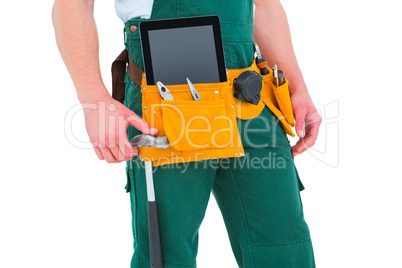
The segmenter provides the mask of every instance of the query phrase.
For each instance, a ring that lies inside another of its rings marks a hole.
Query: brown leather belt
[[[118,101],[122,103],[124,102],[125,94],[125,85],[124,81],[125,73],[127,72],[133,82],[139,86],[141,86],[141,83],[143,70],[134,63],[129,56],[127,49],[124,49],[117,58],[116,58],[112,64],[111,73],[112,71],[112,97]]]

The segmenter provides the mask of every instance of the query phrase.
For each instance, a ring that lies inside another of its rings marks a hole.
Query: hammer
[[[157,203],[155,197],[153,178],[152,163],[151,161],[144,161],[146,179],[147,199],[148,227],[149,233],[149,237],[150,259],[151,268],[163,268],[163,260],[161,242],[160,234],[159,221],[157,207]],[[155,146],[161,149],[167,149],[170,145],[168,140],[166,136],[154,137],[156,136],[141,134],[134,137],[130,140],[130,144],[134,147],[150,147]]]

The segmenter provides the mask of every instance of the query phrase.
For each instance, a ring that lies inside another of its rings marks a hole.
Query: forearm
[[[59,50],[75,86],[78,98],[80,102],[90,101],[97,96],[106,96],[108,93],[102,81],[100,70],[98,48],[99,48],[97,30],[93,14],[94,6],[94,0],[55,0],[52,12],[52,17],[56,39]]]
[[[285,12],[279,0],[255,0],[254,2],[256,6],[254,22],[254,31],[253,35],[255,41],[258,45],[262,54],[265,56],[270,67],[276,64],[278,68],[284,71],[286,77],[290,83],[290,91],[293,92],[299,90],[307,90],[305,83],[296,59],[292,44],[288,22]]]

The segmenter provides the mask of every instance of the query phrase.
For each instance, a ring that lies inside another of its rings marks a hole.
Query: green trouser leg
[[[196,267],[195,262],[197,253],[198,241],[198,229],[203,219],[210,195],[215,175],[215,168],[197,168],[196,165],[200,165],[200,162],[192,162],[185,166],[182,164],[176,166],[162,167],[158,167],[154,168],[154,183],[159,215],[163,257],[165,263],[164,268],[175,267]],[[134,166],[135,176],[130,176],[131,184],[131,189],[130,193],[133,218],[134,248],[134,255],[132,261],[131,267],[150,267],[149,258],[148,228],[146,202],[147,202],[145,176],[142,166]],[[135,161],[136,164],[141,165],[141,161]]]
[[[303,211],[299,191],[303,189],[297,173],[291,153],[291,148],[285,132],[279,122],[269,109],[264,108],[260,116],[250,120],[238,120],[239,130],[245,150],[246,156],[242,158],[233,158],[185,163],[154,168],[154,176],[155,192],[158,205],[163,255],[165,268],[196,267],[196,258],[198,246],[198,230],[203,219],[211,191],[216,199],[223,216],[231,245],[239,267],[246,268],[311,268],[315,267],[312,247],[308,228],[303,216]],[[232,69],[249,67],[253,61],[253,33],[252,0],[234,0],[229,3],[225,0],[206,1],[194,0],[155,0],[150,20],[159,19],[219,14],[221,24],[226,68]],[[136,156],[135,159],[127,162],[128,190],[130,194],[133,218],[134,252],[130,268],[149,268],[149,254],[145,173],[141,162]],[[126,23],[125,30],[127,35],[126,47],[134,63],[143,69],[143,65],[139,33],[129,31],[131,25],[136,25],[146,19],[134,18]],[[141,89],[126,75],[126,98],[124,104],[141,117]],[[141,132],[130,126],[127,131],[129,139]]]
[[[154,168],[154,176],[155,190],[158,203],[162,245],[165,267],[196,267],[196,260],[198,245],[198,230],[203,219],[211,191],[216,199],[223,216],[230,240],[231,245],[239,267],[250,268],[315,268],[313,251],[308,228],[304,220],[300,192],[303,188],[298,176],[291,153],[291,149],[285,133],[273,114],[266,107],[259,117],[247,121],[239,120],[240,132],[245,146],[253,145],[255,147],[245,147],[246,156],[242,158],[227,158],[163,166]],[[133,217],[134,251],[131,267],[136,268],[150,267],[147,222],[145,173],[141,162],[137,158],[129,162],[128,173],[130,181],[130,192]]]
[[[217,171],[213,188],[213,193],[224,218],[231,245],[239,267],[306,268],[315,267],[312,246],[308,228],[304,220],[299,192],[300,186],[291,156],[275,148],[246,148],[246,158],[235,158],[227,159]],[[251,168],[244,168],[247,164]]]

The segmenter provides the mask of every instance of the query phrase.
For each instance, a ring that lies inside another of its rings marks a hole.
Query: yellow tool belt
[[[200,83],[194,85],[203,101],[194,101],[187,84],[175,85],[167,85],[175,100],[162,100],[156,85],[147,85],[144,72],[132,62],[125,49],[119,56],[112,65],[113,87],[112,97],[123,103],[124,99],[124,84],[123,79],[126,70],[133,82],[141,87],[142,99],[142,115],[144,120],[153,127],[159,130],[158,136],[167,136],[171,146],[165,150],[154,147],[139,147],[140,160],[147,161],[153,161],[153,166],[210,159],[214,158],[241,157],[245,155],[238,129],[236,118],[247,120],[258,116],[266,105],[281,122],[287,134],[295,136],[290,127],[294,127],[294,120],[288,87],[288,80],[278,88],[272,83],[273,71],[269,68],[269,74],[263,76],[263,85],[260,102],[256,105],[243,101],[233,97],[234,89],[233,80],[245,71],[251,71],[260,72],[255,60],[250,67],[241,69],[227,69],[227,81],[219,83]]]

